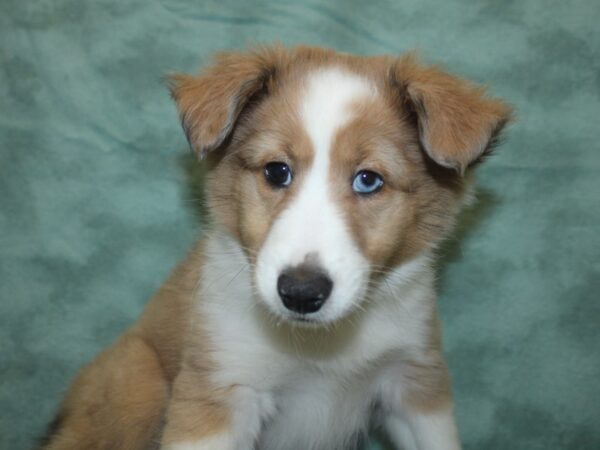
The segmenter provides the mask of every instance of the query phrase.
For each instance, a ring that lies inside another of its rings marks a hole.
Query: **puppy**
[[[422,67],[414,57],[359,57],[324,49],[270,47],[246,53],[224,53],[199,76],[175,75],[170,86],[190,145],[208,166],[207,196],[212,226],[148,305],[140,320],[77,376],[42,448],[53,450],[88,449],[241,450],[329,450],[357,448],[371,426],[384,428],[397,449],[452,450],[461,448],[454,418],[448,373],[442,354],[434,288],[434,250],[450,230],[470,190],[471,168],[489,152],[512,113],[505,103],[487,97],[484,91],[435,67]]]

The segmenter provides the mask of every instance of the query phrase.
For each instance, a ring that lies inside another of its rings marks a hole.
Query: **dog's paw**
[[[167,444],[162,446],[160,450],[235,450],[232,439],[226,434],[218,434],[195,441],[189,441]]]

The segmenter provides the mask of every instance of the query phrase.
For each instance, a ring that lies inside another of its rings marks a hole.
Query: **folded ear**
[[[466,81],[446,73],[436,67],[425,67],[419,64],[413,54],[396,61],[393,71],[394,84],[401,89],[404,100],[417,116],[421,143],[429,156],[437,163],[443,166],[454,169],[463,174],[467,167],[490,150],[496,138],[502,129],[512,117],[512,109],[502,101],[488,97],[484,88],[475,86]]]
[[[283,51],[279,46],[246,53],[224,53],[216,56],[214,63],[196,77],[187,75],[173,75],[169,77],[169,85],[172,97],[177,105],[182,125],[190,145],[200,158],[204,157],[208,152],[221,146],[231,133],[241,113],[251,98],[266,90],[269,83],[275,73],[283,55]]]

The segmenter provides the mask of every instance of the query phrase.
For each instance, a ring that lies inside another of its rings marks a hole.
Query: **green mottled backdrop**
[[[457,73],[492,86],[492,92],[515,104],[519,117],[502,149],[480,171],[480,200],[464,217],[456,238],[446,246],[440,284],[447,353],[454,379],[459,423],[466,449],[600,449],[600,145],[600,3],[596,0],[267,1],[119,0],[0,0],[0,448],[7,450],[27,449],[52,415],[74,372],[136,318],[148,298],[197,236],[200,229],[186,143],[161,78],[170,71],[195,71],[215,49],[240,48],[256,42],[312,43],[363,54],[420,50],[427,60],[441,63]]]

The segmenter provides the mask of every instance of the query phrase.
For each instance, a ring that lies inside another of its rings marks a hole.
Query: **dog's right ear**
[[[173,75],[168,78],[171,95],[177,105],[182,125],[189,143],[192,148],[200,158],[222,145],[232,132],[241,113],[251,98],[268,87],[281,63],[285,53],[279,46],[246,53],[223,53],[216,56],[215,62],[197,77],[186,75]]]

